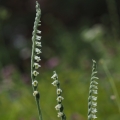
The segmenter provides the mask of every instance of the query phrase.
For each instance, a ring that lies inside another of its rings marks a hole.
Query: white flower
[[[92,106],[95,107],[97,106],[97,102],[92,102]]]
[[[91,111],[94,115],[97,111],[97,109],[96,108],[92,108],[92,111]]]
[[[41,24],[38,24],[38,26],[41,26]]]
[[[34,72],[33,70],[33,75],[36,76],[40,73],[35,70]]]
[[[63,113],[62,112],[58,112],[58,117],[62,117],[63,115]]]
[[[93,94],[98,94],[97,91],[98,90],[93,90]]]
[[[36,96],[38,93],[38,91],[34,91],[33,94],[33,96]]]
[[[58,102],[61,102],[64,98],[62,96],[58,96],[57,99]]]
[[[36,70],[37,69],[42,66],[37,63],[34,63],[33,68],[34,66]]]
[[[41,31],[39,30],[36,31],[38,32],[36,33],[41,34]]]
[[[36,46],[41,47],[42,47],[41,44],[41,42],[35,42]]]
[[[95,79],[99,79],[99,78],[94,76],[91,78],[91,80]]]
[[[52,77],[50,78],[54,79],[58,79],[58,76],[54,70],[54,73]]]
[[[38,62],[41,60],[40,57],[36,56],[33,58]]]
[[[91,84],[93,84],[97,85],[99,83],[95,81],[92,81]]]
[[[91,73],[93,74],[91,75],[94,75],[98,72],[96,71]]]
[[[96,115],[92,115],[93,120],[94,119],[97,118]]]
[[[38,54],[42,53],[40,49],[36,48],[35,47],[35,52]]]
[[[58,82],[59,84],[58,80],[55,80],[52,84],[54,85],[52,86],[57,86]]]
[[[58,110],[61,108],[61,104],[59,104],[55,106],[55,109]]]
[[[36,40],[41,40],[41,36],[36,36]]]
[[[32,83],[33,86],[37,86],[38,85],[38,81],[36,80],[35,79]]]
[[[92,100],[96,101],[97,99],[97,97],[93,96],[92,95]]]
[[[96,115],[92,114],[91,113],[88,117],[89,120],[97,118]]]
[[[92,89],[97,89],[99,88],[95,85],[91,85],[90,88],[90,89],[94,88]],[[92,83],[91,82],[91,84],[92,84]]]
[[[62,91],[59,87],[57,90],[57,95],[59,95]]]

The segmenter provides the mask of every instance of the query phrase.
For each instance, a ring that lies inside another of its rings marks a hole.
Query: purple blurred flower
[[[54,58],[50,58],[46,63],[46,67],[50,69],[54,68],[55,67],[59,64],[59,58],[57,57],[52,57]]]

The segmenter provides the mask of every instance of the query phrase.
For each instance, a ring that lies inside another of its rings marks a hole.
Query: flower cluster
[[[96,100],[97,102],[97,97],[94,95],[98,94],[97,91],[98,88],[97,85],[99,83],[94,80],[100,79],[94,75],[97,73],[96,68],[96,62],[97,61],[93,60],[93,64],[92,71],[91,79],[89,91],[88,104],[88,120],[92,120],[96,118],[97,118],[96,115],[97,109],[96,108],[97,104]]]
[[[36,80],[36,76],[40,73],[37,71],[40,66],[41,68],[41,65],[39,65],[40,60],[41,60],[39,55],[41,52],[40,46],[41,47],[42,47],[41,44],[40,39],[41,41],[41,35],[40,37],[41,31],[38,30],[38,26],[42,25],[40,24],[40,20],[41,12],[39,3],[36,1],[36,15],[33,29],[32,36],[32,48],[31,63],[31,75],[32,83],[33,91],[33,95],[35,98],[38,110],[39,118],[39,120],[42,120],[42,115],[39,101],[40,97],[40,95],[37,89],[38,85],[38,81]]]
[[[34,92],[33,91],[33,96],[35,96],[35,97],[39,95],[39,92],[37,90],[38,82],[39,81],[35,80],[36,76],[40,73],[36,70],[40,67],[42,66],[40,65],[39,64],[39,63],[41,60],[39,56],[40,52],[41,54],[41,48],[40,50],[41,45],[41,41],[40,43],[41,38],[40,33],[41,35],[41,31],[38,30],[38,26],[40,26],[40,18],[41,12],[40,7],[37,1],[36,4],[36,15],[34,24],[33,31],[32,36],[33,34],[32,38],[33,46],[32,44],[32,49],[31,64],[31,72],[32,84]]]
[[[56,99],[58,104],[55,106],[55,108],[58,112],[58,117],[61,117],[63,119],[61,120],[66,120],[66,117],[64,113],[63,114],[63,109],[64,109],[62,104],[62,100],[65,99],[61,96],[62,90],[60,88],[60,82],[58,80],[58,76],[56,72],[54,70],[54,73],[52,77],[51,77],[54,81],[53,80],[52,85],[57,87],[57,92],[56,90],[57,94],[57,99]]]

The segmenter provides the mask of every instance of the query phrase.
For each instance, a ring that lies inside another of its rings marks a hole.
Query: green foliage
[[[42,17],[42,22],[43,40],[42,38],[43,44],[42,65],[41,75],[36,78],[39,82],[38,91],[40,91],[41,105],[43,113],[43,119],[47,120],[51,120],[56,119],[56,112],[54,108],[56,101],[56,96],[54,93],[54,89],[51,85],[50,87],[51,81],[50,77],[52,73],[47,70],[55,68],[57,69],[64,93],[63,91],[62,95],[66,97],[63,103],[65,108],[64,112],[66,113],[67,119],[76,120],[86,120],[87,110],[87,101],[88,95],[89,81],[91,66],[91,59],[93,58],[99,61],[101,59],[105,59],[109,70],[112,75],[117,91],[120,87],[120,77],[119,73],[120,65],[120,49],[119,45],[120,43],[118,39],[119,35],[119,18],[115,4],[108,3],[107,7],[106,2],[103,0],[94,1],[96,0],[87,1],[83,0],[76,0],[58,1],[54,0],[49,4],[49,0],[45,0],[47,1],[42,3],[43,12]],[[30,79],[24,79],[23,75],[29,76],[30,71],[31,35],[32,28],[34,15],[32,7],[32,1],[29,5],[28,2],[22,1],[15,2],[7,1],[2,1],[0,5],[0,50],[0,69],[1,67],[0,76],[0,119],[3,120],[27,120],[25,119],[33,120],[37,120],[37,112],[34,100],[32,95],[31,84]],[[104,71],[100,63],[99,68],[99,77],[101,78],[99,82],[99,88],[98,111],[97,115],[99,120],[119,120],[120,116],[118,110],[118,106],[116,103],[116,97],[113,92],[107,80],[108,80]],[[49,67],[48,62],[53,57],[57,57],[59,61],[57,65],[53,67]],[[112,21],[112,25],[110,23],[110,18]],[[116,1],[118,4],[119,6],[119,1]],[[118,90],[118,97],[120,93]],[[33,83],[34,86],[37,83]],[[13,68],[10,67],[12,64]],[[108,4],[109,5],[108,9],[107,8]],[[112,26],[112,31],[110,26]]]
[[[12,81],[9,81],[9,84],[6,83],[1,83],[0,85],[1,90],[0,97],[0,104],[1,108],[0,111],[0,115],[2,120],[11,119],[15,120],[26,119],[32,120],[33,119],[37,120],[38,117],[35,102],[32,95],[31,83],[28,85],[22,81],[21,80],[20,74],[17,72],[12,74]],[[68,71],[63,71],[59,72],[59,78],[61,82],[62,86],[63,93],[61,94],[66,98],[63,102],[65,108],[64,111],[66,113],[67,119],[73,119],[75,116],[78,117],[77,120],[79,119],[86,120],[87,110],[87,105],[88,91],[89,85],[90,71],[87,75],[85,72],[77,70],[66,70]],[[56,104],[56,99],[55,88],[50,85],[51,81],[50,77],[52,73],[51,71],[42,71],[41,76],[37,78],[39,81],[38,91],[40,91],[41,103],[42,111],[43,115],[43,119],[49,120],[56,119],[56,112],[54,108]],[[97,107],[99,112],[97,113],[98,119],[99,120],[103,119],[107,120],[111,120],[111,118],[117,118],[114,120],[119,120],[120,117],[119,114],[115,100],[112,93],[111,91],[111,87],[109,86],[108,85],[107,79],[104,75],[101,80],[99,82],[99,90],[98,103],[98,107]],[[119,78],[115,79],[116,86],[119,90]],[[11,82],[12,83],[11,87],[7,87],[9,86]],[[7,86],[6,88],[1,86]],[[70,76],[65,76],[68,75]]]

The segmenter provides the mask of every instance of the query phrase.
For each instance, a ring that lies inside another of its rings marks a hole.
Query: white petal
[[[33,75],[36,76],[40,73],[36,71],[33,71]]]
[[[36,46],[41,47],[42,47],[41,44],[41,42],[35,42]]]
[[[54,79],[57,79],[58,77],[56,73],[54,73],[54,75],[50,78]]]
[[[41,34],[41,31],[37,30],[37,33]]]
[[[40,57],[36,56],[33,58],[38,62],[41,60]]]
[[[63,115],[63,113],[62,112],[58,112],[58,117],[62,117]]]
[[[92,100],[96,101],[97,99],[97,97],[93,96],[92,95]]]
[[[97,91],[98,90],[93,90],[93,94],[98,94]]]
[[[58,96],[60,97],[57,97],[57,101],[60,102],[64,99],[62,96]]]
[[[34,91],[33,94],[33,96],[36,96],[38,93],[38,91]]]
[[[57,86],[58,82],[59,84],[58,80],[55,80],[52,84],[55,86]]]
[[[55,106],[55,109],[58,110],[61,108],[61,104],[59,104]]]
[[[37,86],[38,85],[38,81],[36,80],[35,79],[32,83],[33,86]]]
[[[37,69],[42,66],[37,63],[34,63],[33,68],[34,66],[36,70]]]
[[[36,36],[36,40],[41,40],[41,36]]]
[[[57,95],[58,95],[63,91],[60,89],[61,88],[57,89]]]

